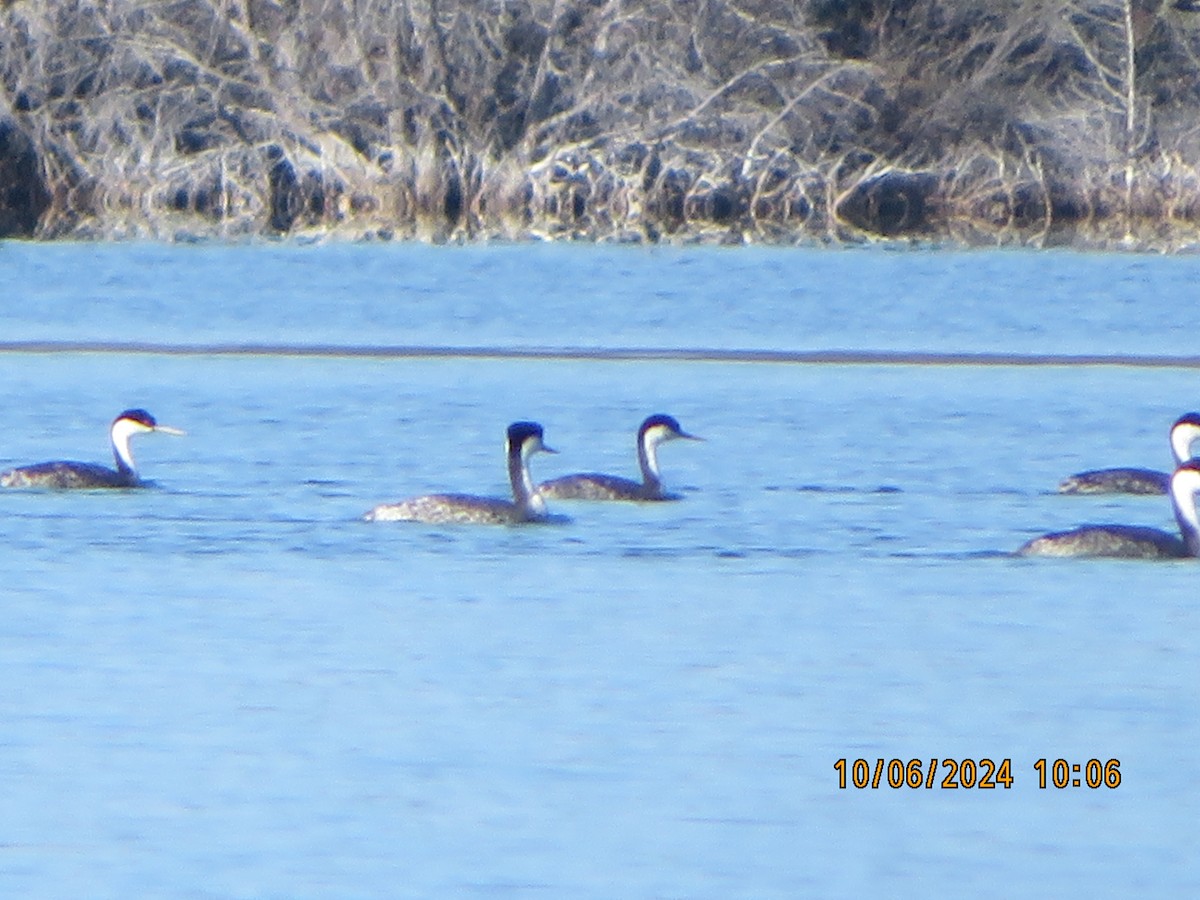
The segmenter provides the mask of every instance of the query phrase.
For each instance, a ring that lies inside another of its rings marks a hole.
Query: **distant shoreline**
[[[260,344],[228,342],[201,344],[155,342],[0,340],[0,355],[106,354],[129,355],[340,358],[411,359],[468,359],[624,362],[658,361],[806,365],[989,367],[1114,367],[1148,369],[1173,368],[1200,369],[1200,355],[1170,354],[1091,354],[952,352],[901,350],[776,350],[754,349],[621,347],[520,347],[480,346],[315,344],[287,343]]]
[[[437,243],[511,240],[744,245],[834,244],[884,240],[972,246],[1058,246],[1170,252],[1200,249],[1200,16],[1191,4],[1152,1],[1031,5],[1014,0],[985,4],[936,0],[741,4],[719,0],[697,7],[603,1],[570,5],[546,0],[385,0],[365,7],[340,0],[135,3],[86,0],[68,5],[0,1],[0,238],[177,241],[315,235]]]

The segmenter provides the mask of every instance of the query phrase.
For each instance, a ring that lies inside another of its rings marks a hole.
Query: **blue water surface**
[[[0,245],[0,342],[268,343],[295,347],[293,355],[0,351],[5,417],[0,467],[52,458],[105,460],[107,423],[123,407],[142,406],[189,435],[139,437],[134,452],[153,490],[105,493],[0,492],[0,539],[6,547],[0,623],[0,897],[674,897],[1187,896],[1200,878],[1197,850],[1200,634],[1195,564],[1017,560],[1009,552],[1037,533],[1097,520],[1174,527],[1165,498],[1059,497],[1056,481],[1076,470],[1110,464],[1169,465],[1166,429],[1178,414],[1200,406],[1195,370],[1184,367],[821,365],[643,360],[308,356],[303,349],[361,346],[924,350],[943,352],[1194,355],[1200,259],[1074,253],[574,247],[27,245]],[[569,523],[524,529],[362,523],[371,505],[437,489],[504,495],[503,428],[516,418],[540,420],[558,454],[534,457],[535,476],[592,470],[635,475],[633,432],[644,415],[662,410],[707,441],[664,446],[663,475],[684,500],[660,505],[556,504]],[[1011,760],[1011,788],[839,788],[835,762],[859,759]],[[1119,787],[1039,787],[1036,760],[1118,761]]]
[[[8,299],[0,310],[0,340],[97,340],[458,346],[699,347],[796,351],[837,349],[990,352],[1194,354],[1200,311],[1190,298],[1200,267],[1197,257],[1006,251],[816,250],[765,248],[647,248],[546,245],[445,248],[378,244],[187,246],[153,244],[7,245],[0,261],[0,283]]]

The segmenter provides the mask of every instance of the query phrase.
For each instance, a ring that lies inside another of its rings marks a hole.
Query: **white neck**
[[[529,456],[539,448],[531,441],[527,441],[519,448],[510,448],[508,460],[509,475],[515,503],[518,507],[526,510],[535,515],[543,515],[547,512],[544,499],[533,483],[529,468]]]
[[[1186,422],[1174,428],[1171,433],[1170,438],[1173,455],[1177,466],[1192,458],[1192,444],[1200,438],[1200,427]]]
[[[1184,541],[1190,555],[1200,557],[1200,515],[1198,515],[1196,495],[1200,488],[1200,471],[1189,468],[1178,470],[1172,477],[1170,487],[1174,513]]]
[[[657,457],[657,447],[666,437],[666,430],[661,426],[650,427],[642,436],[638,448],[638,458],[644,484],[648,487],[660,488],[662,482]]]
[[[133,435],[147,431],[146,427],[127,419],[121,419],[113,423],[110,434],[113,451],[118,470],[136,476],[136,468],[130,445],[130,440]]]

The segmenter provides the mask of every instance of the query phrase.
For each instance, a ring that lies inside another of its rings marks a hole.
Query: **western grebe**
[[[61,489],[92,488],[128,488],[141,486],[130,446],[130,440],[134,435],[155,432],[173,435],[184,435],[184,431],[157,423],[153,416],[141,409],[131,409],[123,412],[115,418],[110,427],[110,438],[116,465],[116,470],[95,464],[69,461],[53,461],[11,469],[0,474],[0,487],[37,487]]]
[[[507,524],[538,521],[548,519],[545,502],[533,484],[529,470],[529,458],[536,452],[557,452],[544,444],[542,426],[532,422],[518,422],[508,426],[506,443],[507,466],[513,494],[513,500],[458,494],[438,494],[416,497],[398,503],[378,505],[364,515],[366,521],[413,521],[437,524],[460,523]]]
[[[1112,468],[1083,472],[1064,479],[1059,486],[1059,492],[1077,494],[1107,493],[1150,494],[1164,494],[1168,492],[1171,477],[1170,473],[1138,468]],[[1194,442],[1200,439],[1200,414],[1192,412],[1180,417],[1172,426],[1170,433],[1170,444],[1176,467],[1193,457],[1191,449]]]
[[[1170,497],[1180,532],[1179,536],[1155,528],[1118,525],[1085,526],[1071,531],[1048,534],[1028,542],[1018,550],[1018,554],[1028,556],[1067,556],[1145,558],[1176,558],[1200,556],[1200,521],[1198,517],[1196,494],[1200,489],[1200,460],[1189,460],[1176,469],[1170,480]]]
[[[643,479],[641,483],[628,479],[604,474],[584,473],[565,476],[542,483],[538,490],[546,497],[557,499],[632,501],[658,501],[679,499],[678,495],[671,494],[664,491],[657,459],[657,448],[662,443],[675,439],[703,440],[682,430],[677,420],[670,416],[658,414],[648,417],[641,425],[637,434],[637,456]]]

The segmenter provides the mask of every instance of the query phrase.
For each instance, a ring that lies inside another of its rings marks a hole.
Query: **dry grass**
[[[0,6],[0,233],[58,236],[218,236],[314,232],[441,241],[530,238],[713,242],[851,240],[877,237],[1043,244],[1068,240],[1112,246],[1193,247],[1199,218],[1200,17],[1155,0],[1048,4],[1026,0],[859,0],[855,2],[750,0],[409,0],[74,0],[52,3],[18,0]]]

